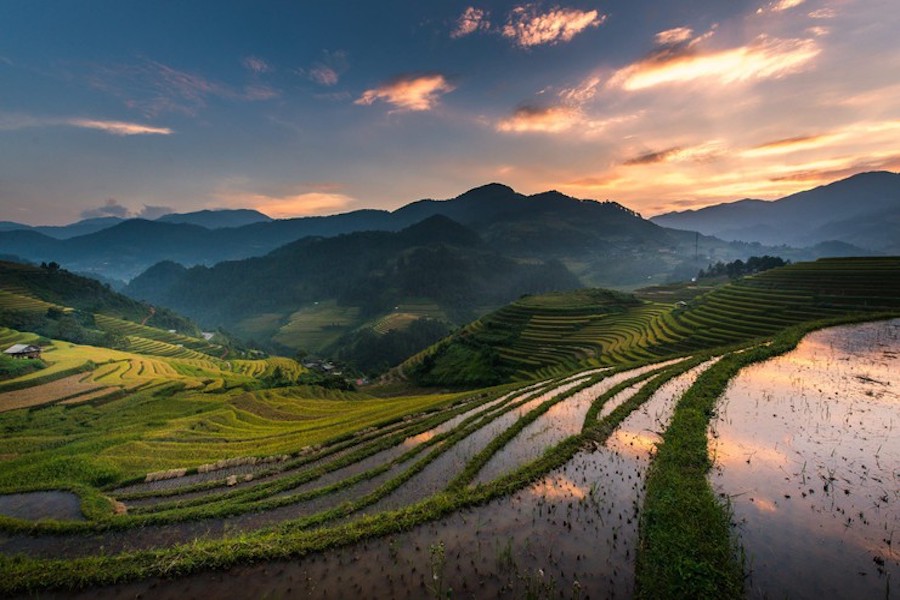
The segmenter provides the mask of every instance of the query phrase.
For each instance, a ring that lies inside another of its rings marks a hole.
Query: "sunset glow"
[[[161,7],[119,8],[87,23],[73,6],[56,10],[29,3],[7,16],[11,34],[0,43],[0,78],[7,93],[0,105],[0,218],[31,223],[67,223],[113,199],[136,214],[142,205],[166,205],[181,211],[233,206],[239,200],[280,217],[366,208],[394,208],[423,197],[447,198],[496,179],[526,194],[554,189],[583,198],[613,199],[645,215],[750,197],[772,199],[866,170],[899,168],[896,140],[900,118],[900,47],[895,40],[900,17],[890,0],[777,0],[737,3],[699,2],[669,5],[649,13],[642,7],[533,2],[491,2],[449,6],[398,3],[383,7],[297,6],[241,18],[224,9],[222,22],[210,22],[201,11]],[[169,12],[189,29],[138,39],[127,34],[126,22],[157,23],[156,14]],[[26,33],[40,28],[57,42],[43,45]],[[323,195],[308,183],[325,180],[338,184]],[[239,195],[228,183],[240,179]],[[205,22],[203,34],[190,25]]]

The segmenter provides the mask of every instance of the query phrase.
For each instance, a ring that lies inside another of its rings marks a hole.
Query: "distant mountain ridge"
[[[590,272],[594,267],[609,268],[596,262],[595,258],[634,254],[634,244],[652,252],[694,242],[688,234],[666,231],[616,203],[580,200],[555,192],[526,196],[500,184],[490,184],[469,191],[454,199],[418,201],[391,212],[380,210],[361,210],[330,216],[275,220],[260,220],[242,226],[212,229],[198,225],[198,212],[186,220],[183,215],[155,221],[131,219],[93,233],[62,240],[49,237],[31,229],[0,232],[0,253],[17,255],[32,261],[57,261],[72,270],[126,280],[134,277],[155,263],[167,260],[190,266],[200,264],[205,265],[263,255],[279,247],[305,237],[329,237],[362,231],[398,231],[432,216],[442,215],[471,228],[489,245],[526,257],[561,259],[576,255],[590,263],[582,274],[602,280],[605,275]],[[648,269],[658,270],[658,266],[648,264],[632,274],[637,278]]]
[[[773,245],[812,246],[825,241],[839,241],[877,252],[896,253],[900,250],[900,174],[882,171],[857,174],[846,179],[771,201],[748,199],[698,209],[669,213],[653,217],[652,221],[662,226],[694,231],[728,240],[736,240]]]
[[[398,232],[366,231],[325,238],[307,237],[281,247],[264,256],[223,262],[212,267],[198,266],[187,268],[169,261],[157,264],[132,281],[124,290],[129,296],[179,310],[209,327],[222,326],[265,342],[287,325],[295,313],[326,305],[334,307],[330,314],[336,314],[319,323],[318,329],[348,332],[396,311],[401,304],[431,305],[431,313],[460,324],[475,318],[479,307],[502,305],[525,293],[578,288],[581,282],[559,262],[518,261],[489,248],[474,231],[442,215],[435,215]],[[309,345],[295,332],[295,347],[309,349]],[[255,326],[264,320],[273,323],[268,329]]]
[[[268,222],[274,219],[258,211],[250,209],[221,209],[219,210],[204,210],[186,213],[172,213],[159,217],[156,221],[168,223],[176,223],[194,225],[212,229],[240,227],[260,222]]]
[[[189,213],[155,221],[131,219],[93,233],[58,240],[31,229],[0,231],[0,254],[19,256],[30,261],[58,261],[70,270],[128,281],[160,261],[173,261],[187,266],[206,265],[263,255],[305,237],[330,237],[362,231],[398,231],[432,216],[443,215],[474,230],[487,245],[507,255],[528,259],[564,261],[585,284],[609,287],[632,286],[690,277],[710,262],[735,260],[776,250],[724,242],[711,237],[698,238],[689,231],[665,227],[611,201],[579,200],[554,191],[525,196],[502,184],[494,183],[472,189],[449,200],[419,200],[391,212],[369,209],[334,215],[273,220],[253,211],[220,211]],[[817,250],[800,251],[779,248],[777,254],[796,260],[821,257]],[[214,228],[204,227],[245,221],[254,221],[240,226]],[[841,240],[860,247],[858,240]],[[850,248],[850,254],[864,251]]]

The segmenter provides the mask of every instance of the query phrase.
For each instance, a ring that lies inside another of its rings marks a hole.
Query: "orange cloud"
[[[742,152],[741,155],[745,157],[759,157],[784,154],[801,150],[823,147],[837,136],[829,135],[807,135],[805,136],[796,136],[767,142],[749,149]]]
[[[174,133],[172,129],[164,127],[156,127],[120,121],[110,121],[86,119],[70,119],[65,123],[75,127],[99,130],[114,135],[124,136],[139,135],[170,135]]]
[[[502,120],[497,124],[496,129],[502,132],[536,132],[555,133],[568,130],[581,120],[581,114],[576,110],[562,106],[553,106],[549,107],[521,107],[511,116]]]
[[[693,35],[693,30],[686,27],[678,27],[657,33],[655,37],[655,42],[659,45],[667,45],[680,44],[689,41]]]
[[[119,136],[144,135],[170,135],[174,133],[172,129],[165,127],[158,127],[123,121],[77,118],[38,117],[19,113],[7,114],[0,113],[0,131],[9,131],[35,127],[66,126],[87,129],[92,129]]]
[[[672,147],[665,150],[645,153],[624,161],[623,164],[627,166],[649,164],[665,161],[681,152],[682,148],[680,147]]]
[[[260,193],[227,191],[216,194],[215,201],[217,205],[225,204],[229,206],[237,206],[243,208],[252,207],[274,218],[287,218],[320,214],[330,214],[346,207],[356,200],[352,197],[338,193],[315,191],[279,196],[274,196]]]
[[[527,4],[513,9],[501,32],[503,36],[514,40],[517,45],[524,48],[540,45],[571,41],[578,34],[588,28],[600,26],[608,18],[596,10],[586,11],[571,9],[556,8],[545,13],[539,13],[535,4]]]
[[[778,1],[770,3],[764,7],[757,9],[757,14],[761,14],[767,12],[782,12],[798,6],[804,3],[806,0],[778,0]]]
[[[801,70],[822,51],[813,39],[775,39],[760,35],[752,44],[726,50],[702,53],[693,51],[675,52],[662,52],[617,71],[610,80],[609,85],[628,91],[638,91],[658,86],[692,82],[698,80],[714,80],[725,85],[755,79],[778,78]]]
[[[468,7],[457,20],[455,29],[451,32],[450,36],[455,39],[463,37],[473,33],[479,30],[486,30],[490,28],[490,23],[484,10],[473,7]]]
[[[437,104],[440,96],[453,91],[456,87],[440,74],[428,74],[424,75],[404,76],[375,88],[365,91],[360,98],[354,102],[359,105],[371,105],[379,99],[392,104],[401,110],[418,111],[432,110]]]

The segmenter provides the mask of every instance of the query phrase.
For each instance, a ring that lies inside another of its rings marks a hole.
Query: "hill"
[[[68,272],[54,263],[36,266],[0,261],[0,326],[78,344],[85,344],[151,355],[198,359],[221,358],[233,352],[231,341],[220,333],[210,340],[203,337],[196,324],[170,310],[140,302],[116,292],[100,282]]]
[[[900,231],[900,174],[888,172],[871,172],[858,174],[846,179],[772,201],[746,199],[696,210],[669,213],[652,218],[653,222],[666,227],[695,231],[727,240],[737,240],[774,245],[810,246],[827,241],[840,241],[873,251],[896,252]]]
[[[258,342],[272,341],[283,347],[320,352],[328,350],[343,336],[365,325],[371,328],[379,325],[382,334],[391,329],[403,329],[419,318],[430,318],[464,324],[488,307],[501,305],[524,293],[580,287],[578,280],[560,262],[519,261],[493,251],[474,231],[443,216],[434,216],[398,232],[361,232],[329,238],[306,238],[279,248],[263,257],[224,262],[212,267],[185,267],[169,262],[158,264],[131,282],[125,291],[132,296],[177,309],[206,325],[221,325]],[[345,346],[354,340],[343,340]]]
[[[57,261],[70,270],[128,281],[159,261],[171,260],[187,266],[206,265],[264,255],[284,245],[306,237],[329,237],[363,231],[395,232],[432,216],[443,215],[474,230],[495,251],[517,258],[562,261],[588,285],[626,287],[692,276],[710,261],[726,261],[766,252],[739,244],[728,244],[707,236],[697,240],[693,234],[660,227],[616,203],[581,200],[553,192],[525,196],[501,184],[489,184],[448,200],[422,200],[393,211],[365,210],[330,216],[260,221],[240,226],[210,229],[215,214],[195,213],[152,221],[132,219],[90,234],[58,240],[32,230],[0,231],[0,254],[16,255],[32,261]]]
[[[209,229],[230,228],[243,226],[261,222],[269,222],[273,219],[258,211],[247,209],[219,209],[215,210],[207,210],[185,213],[173,213],[162,216],[155,220],[160,222],[195,225]]]
[[[857,312],[900,310],[900,258],[842,258],[795,264],[771,270],[721,285],[685,284],[648,290],[629,296],[600,289],[526,297],[485,316],[402,364],[398,372],[420,385],[483,385],[538,376],[547,377],[581,368],[653,360],[742,343],[769,336],[792,325]]]

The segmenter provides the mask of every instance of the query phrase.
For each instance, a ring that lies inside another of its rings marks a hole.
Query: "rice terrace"
[[[781,267],[698,292],[689,302],[666,302],[666,295],[690,289],[649,289],[641,296],[593,290],[528,297],[486,316],[408,361],[401,369],[444,378],[445,391],[386,397],[311,385],[266,387],[266,373],[303,371],[292,359],[226,359],[214,343],[97,314],[96,327],[122,335],[126,351],[44,340],[44,368],[3,382],[0,519],[4,595],[48,597],[225,596],[238,584],[252,597],[657,597],[740,597],[748,572],[750,595],[889,597],[900,570],[893,538],[899,515],[900,416],[895,375],[900,353],[900,260],[877,258],[823,260]],[[460,364],[490,336],[497,354],[491,368],[505,379],[487,387],[464,389],[484,366]],[[45,310],[48,302],[9,288],[1,300],[19,310]],[[778,530],[790,540],[791,576],[780,570]],[[3,343],[35,341],[34,334],[5,329]],[[829,353],[833,367],[807,357],[813,344]],[[831,380],[809,379],[809,370],[821,367]],[[797,531],[762,522],[779,516]],[[774,367],[780,375],[750,375]],[[757,395],[745,409],[736,400]]]
[[[604,600],[900,600],[900,15],[896,0],[657,0],[287,1],[187,0],[178,2],[0,1],[0,599]]]

